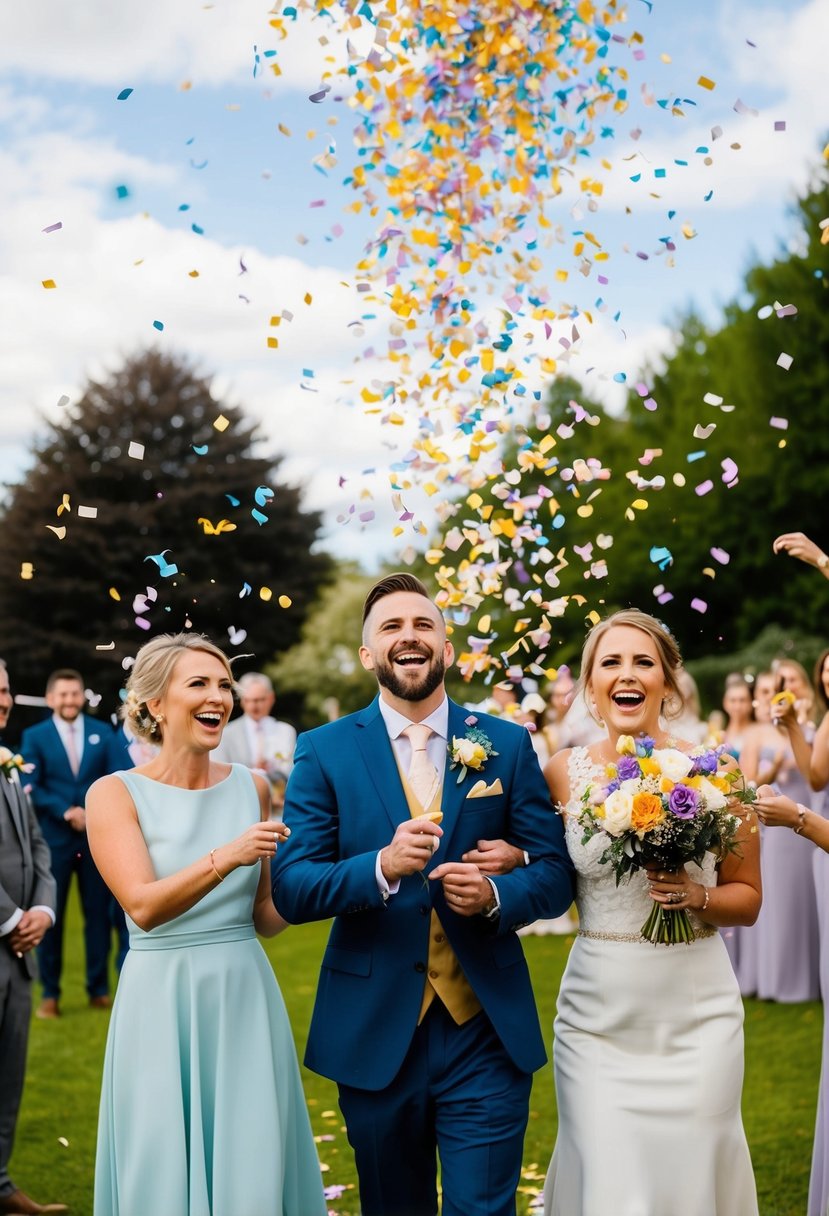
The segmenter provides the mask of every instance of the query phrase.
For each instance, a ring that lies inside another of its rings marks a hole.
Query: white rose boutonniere
[[[7,747],[0,747],[0,771],[10,780],[20,772],[30,772],[33,766],[25,763],[22,755],[13,753]]]
[[[478,772],[482,770],[488,758],[497,755],[488,736],[481,730],[475,727],[476,718],[467,719],[468,730],[462,738],[454,736],[448,747],[450,759],[450,768],[461,767],[456,781],[459,785],[466,776],[469,769]]]

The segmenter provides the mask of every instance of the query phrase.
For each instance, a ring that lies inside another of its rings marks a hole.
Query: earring
[[[159,727],[164,721],[164,715],[160,714],[152,720],[152,725],[150,728],[150,734],[154,736],[158,735]]]

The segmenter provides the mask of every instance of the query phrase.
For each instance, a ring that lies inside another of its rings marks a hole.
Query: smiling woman
[[[266,782],[240,765],[217,764],[210,759],[232,707],[234,685],[227,656],[204,637],[189,634],[159,636],[140,650],[129,679],[124,717],[138,737],[160,741],[159,755],[138,768],[104,778],[92,787],[87,805],[90,846],[103,876],[127,914],[131,937],[111,1020],[104,1068],[95,1181],[95,1216],[150,1211],[202,1212],[209,1205],[213,1216],[235,1216],[238,1212],[279,1211],[288,1216],[324,1216],[325,1204],[290,1031],[280,992],[255,933],[272,937],[286,926],[269,896],[269,864],[288,829],[269,822],[270,796]],[[266,1162],[258,1151],[262,1141],[270,1146]]]

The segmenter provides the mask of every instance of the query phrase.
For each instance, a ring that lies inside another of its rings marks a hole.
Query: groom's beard
[[[425,669],[418,669],[418,677],[401,678],[391,663],[385,660],[375,660],[375,675],[380,685],[385,688],[397,698],[412,702],[418,702],[426,699],[442,684],[445,674],[445,664],[442,653],[432,658],[431,662]]]

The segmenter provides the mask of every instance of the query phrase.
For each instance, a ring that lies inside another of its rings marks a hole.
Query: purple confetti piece
[[[698,598],[694,598],[691,602],[691,608],[699,613],[703,613],[707,612],[707,608],[708,606],[706,602]]]
[[[705,495],[713,489],[713,481],[708,480],[696,486],[695,493],[699,496]]]

